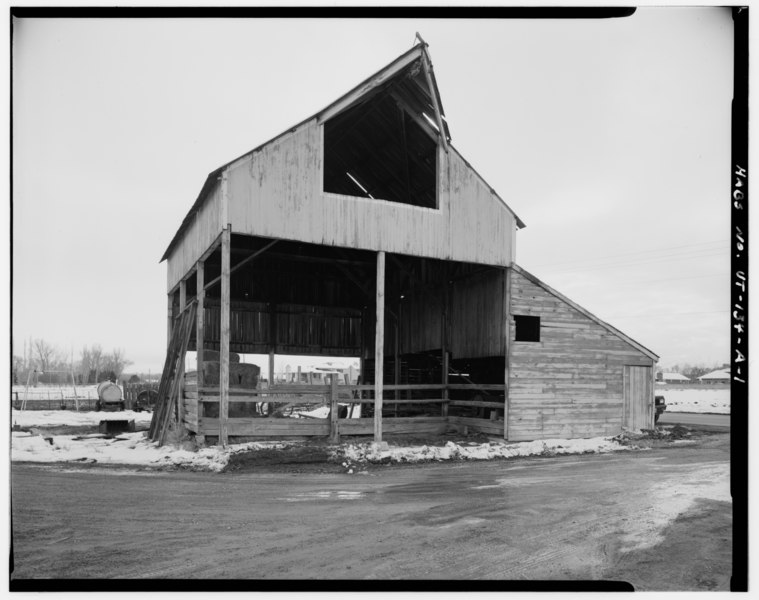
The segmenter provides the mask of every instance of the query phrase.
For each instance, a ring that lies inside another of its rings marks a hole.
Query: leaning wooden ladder
[[[166,360],[159,385],[158,395],[149,430],[149,439],[163,445],[172,419],[175,415],[176,408],[181,399],[178,397],[181,389],[180,382],[184,374],[184,364],[187,348],[195,319],[197,303],[192,301],[180,314],[173,330],[166,356]],[[181,427],[181,422],[176,424]]]

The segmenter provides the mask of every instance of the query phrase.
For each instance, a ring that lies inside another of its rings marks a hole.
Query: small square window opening
[[[533,316],[514,315],[515,327],[515,341],[536,342],[540,342],[540,317]]]

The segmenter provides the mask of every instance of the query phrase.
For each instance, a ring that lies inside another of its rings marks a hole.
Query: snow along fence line
[[[223,448],[216,446],[198,448],[190,443],[160,446],[146,438],[145,431],[121,434],[109,439],[97,434],[85,435],[41,435],[24,431],[12,431],[11,461],[54,463],[121,465],[143,466],[153,468],[180,468],[203,471],[223,471],[232,455],[242,452],[288,448],[300,443],[291,441],[272,441],[235,444]],[[371,442],[334,445],[330,448],[331,460],[342,464],[350,475],[363,464],[388,462],[403,463],[456,460],[487,460],[534,456],[550,456],[568,454],[593,454],[638,449],[636,445],[622,444],[613,437],[598,437],[586,439],[555,439],[513,443],[494,441],[484,443],[448,441],[444,446],[431,446],[377,445]],[[102,420],[134,419],[136,426],[148,426],[152,415],[127,411],[116,413],[57,411],[11,411],[12,424],[28,429],[63,426],[79,426],[96,425]]]
[[[680,412],[726,414],[730,414],[730,388],[713,389],[706,386],[702,388],[693,388],[685,387],[678,389],[660,389],[657,385],[656,394],[665,396],[666,412]]]
[[[23,385],[13,385],[11,391],[11,406],[19,410],[24,405],[26,410],[53,410],[61,408],[71,410],[93,410],[98,399],[97,386],[91,385],[73,386],[69,384],[61,386],[53,385],[40,385],[27,388]]]
[[[159,446],[147,439],[145,432],[126,433],[110,438],[94,435],[87,436],[55,435],[45,437],[31,433],[13,431],[11,457],[13,462],[60,463],[139,466],[158,469],[173,468],[219,472],[224,469],[233,454],[263,450],[281,449],[298,444],[284,441],[254,442],[230,445],[224,448],[218,446],[195,448],[188,444],[176,446],[170,445]],[[331,460],[342,464],[348,474],[362,471],[361,465],[386,462],[405,463],[457,460],[490,460],[543,455],[603,453],[635,449],[637,447],[624,445],[611,438],[592,438],[575,440],[555,439],[510,444],[503,442],[473,443],[449,441],[445,446],[389,446],[382,448],[371,443],[334,446],[331,450]]]

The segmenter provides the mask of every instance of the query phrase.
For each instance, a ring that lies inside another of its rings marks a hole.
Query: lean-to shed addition
[[[652,425],[654,354],[580,308],[514,264],[515,233],[524,223],[454,148],[426,45],[417,45],[314,116],[211,173],[163,256],[168,266],[169,365],[187,349],[199,352],[197,382],[182,379],[181,365],[166,380],[162,393],[169,403],[177,398],[178,418],[190,432],[225,439],[229,436],[373,434],[379,442],[384,432],[435,432],[466,427],[509,439],[607,434]],[[262,392],[249,368],[233,361],[238,353],[309,355],[360,357],[361,384],[324,387],[274,386]],[[330,422],[276,417],[270,406],[304,392],[329,393],[333,403]],[[339,418],[337,402],[363,406],[362,418]],[[208,351],[215,351],[216,370],[205,365]],[[156,416],[153,421],[170,418],[168,408]]]

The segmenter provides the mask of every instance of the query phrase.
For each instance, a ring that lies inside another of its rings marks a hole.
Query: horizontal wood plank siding
[[[297,436],[329,436],[329,419],[282,419],[260,418],[229,418],[227,422],[227,435],[252,436],[272,436],[276,437]],[[203,435],[215,436],[219,434],[219,418],[200,417],[200,428]]]
[[[443,417],[419,417],[391,418],[383,418],[383,434],[422,433],[443,433],[447,427],[447,419]],[[341,435],[364,435],[373,434],[373,418],[361,418],[359,419],[342,419],[338,421],[338,427]]]
[[[558,437],[567,438],[613,435],[620,432],[623,422],[623,374],[625,365],[653,366],[652,359],[556,296],[514,271],[512,275],[511,315],[540,316],[540,342],[514,342],[514,321],[510,321],[510,334],[512,342],[509,399],[509,440],[517,441]]]
[[[474,431],[489,435],[497,436],[503,438],[504,425],[503,420],[494,420],[475,418],[456,416],[449,416],[449,424],[461,428],[465,426]]]

